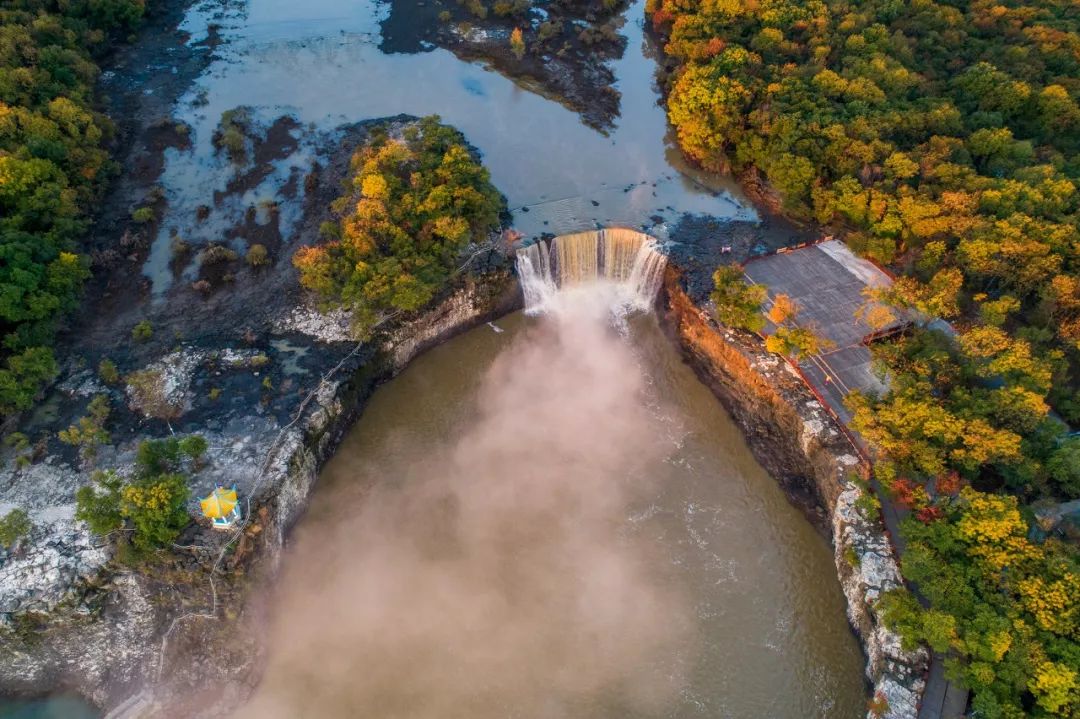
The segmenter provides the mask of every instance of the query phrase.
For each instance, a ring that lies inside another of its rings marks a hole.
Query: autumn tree
[[[766,337],[765,344],[769,351],[799,360],[811,356],[819,354],[833,346],[831,341],[818,335],[809,328],[780,326],[773,334]]]
[[[794,320],[798,312],[798,307],[794,300],[785,294],[781,293],[774,297],[772,304],[767,314],[767,318],[775,325],[780,325],[790,320]]]
[[[1075,659],[1077,630],[1080,626],[1080,567],[1065,546],[1053,541],[1040,545],[1029,539],[1029,530],[1015,498],[978,492],[968,486],[957,496],[940,499],[936,519],[924,523],[913,517],[903,522],[909,548],[902,562],[905,577],[915,582],[932,607],[924,610],[905,590],[895,590],[882,599],[886,622],[900,631],[909,645],[922,640],[946,657],[946,670],[973,689],[973,709],[983,716],[1071,717],[1080,706],[1080,687]]]
[[[523,37],[522,31],[519,27],[515,27],[511,33],[509,41],[511,50],[515,57],[519,60],[523,58],[526,50],[526,46]]]
[[[385,130],[376,130],[353,156],[349,193],[336,200],[333,206],[341,220],[329,229],[332,239],[324,245],[301,248],[293,258],[303,285],[317,293],[328,304],[350,308],[360,335],[369,331],[380,319],[396,312],[410,312],[424,307],[462,268],[463,256],[470,245],[484,243],[499,226],[504,200],[491,184],[488,171],[478,162],[457,131],[441,124],[433,115],[406,129],[401,138],[392,138]]]

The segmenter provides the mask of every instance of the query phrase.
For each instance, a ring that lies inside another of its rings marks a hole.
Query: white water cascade
[[[592,291],[601,285],[609,297],[609,306],[614,314],[624,314],[630,311],[647,311],[651,309],[663,280],[666,258],[659,250],[653,238],[638,231],[621,228],[609,228],[559,236],[549,241],[541,241],[518,250],[516,263],[525,298],[525,311],[529,314],[542,314],[552,309],[558,295],[571,288]]]

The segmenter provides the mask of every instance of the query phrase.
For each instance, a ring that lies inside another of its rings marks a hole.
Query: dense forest
[[[332,208],[341,220],[324,224],[322,231],[331,240],[324,245],[300,248],[294,257],[303,285],[319,294],[328,305],[348,307],[353,313],[357,331],[361,336],[389,315],[422,309],[468,261],[462,255],[474,242],[483,245],[499,227],[505,201],[491,183],[489,173],[473,155],[458,130],[440,124],[438,116],[431,116],[405,128],[399,137],[391,137],[386,128],[377,128],[353,156],[345,194],[336,200]]]
[[[105,50],[112,34],[130,32],[143,16],[143,0],[6,0],[0,7],[0,415],[29,408],[42,383],[56,374],[56,362],[51,345],[58,318],[76,305],[83,281],[89,276],[86,260],[79,254],[78,240],[87,227],[87,217],[113,168],[104,145],[111,131],[109,120],[93,109],[93,89],[99,71],[92,58]]]
[[[1028,540],[1028,504],[1080,497],[1080,440],[1070,438],[1068,424],[1080,421],[1077,375],[1080,356],[1080,278],[1077,265],[1080,213],[1080,17],[1074,5],[1053,0],[955,1],[732,0],[728,1],[650,0],[649,17],[678,66],[669,81],[668,113],[684,152],[704,167],[766,181],[786,213],[831,227],[857,251],[903,275],[882,298],[923,318],[947,318],[955,331],[921,322],[902,338],[875,346],[876,359],[893,381],[886,397],[851,397],[856,427],[875,449],[877,477],[898,503],[911,508],[903,570],[931,606],[926,610],[906,594],[889,597],[890,615],[911,641],[924,640],[947,657],[950,674],[973,689],[973,706],[980,717],[1077,716],[1080,711],[1080,570],[1073,542]]]

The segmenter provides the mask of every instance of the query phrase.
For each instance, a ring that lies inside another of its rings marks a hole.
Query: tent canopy
[[[200,501],[202,511],[205,516],[212,519],[219,519],[227,517],[231,513],[232,513],[238,502],[236,488],[227,489],[222,487],[218,487],[208,496]]]

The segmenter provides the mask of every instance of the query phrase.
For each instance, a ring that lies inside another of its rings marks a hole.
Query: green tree
[[[713,276],[714,290],[710,296],[716,307],[716,316],[718,321],[728,326],[759,332],[765,327],[765,318],[761,311],[762,305],[767,298],[767,291],[764,286],[747,284],[741,267],[731,265],[718,267]]]
[[[11,510],[0,519],[0,546],[10,550],[20,541],[28,535],[32,527],[29,517],[24,510],[17,508]]]
[[[93,483],[79,488],[76,493],[76,519],[85,522],[93,533],[100,535],[107,535],[121,527],[123,523],[123,516],[120,510],[120,492],[123,481],[111,470],[95,472],[92,476]]]

